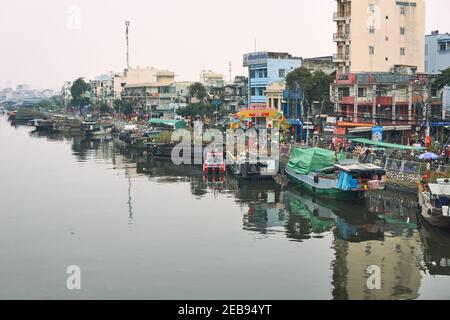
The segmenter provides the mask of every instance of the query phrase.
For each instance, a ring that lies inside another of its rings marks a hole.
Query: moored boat
[[[419,207],[419,212],[425,221],[434,226],[440,228],[450,231],[450,179],[438,179],[436,183],[420,184],[419,187],[418,203]]]
[[[293,148],[290,159],[285,171],[290,180],[295,183],[317,195],[322,197],[340,200],[352,200],[360,198],[367,191],[385,189],[385,170],[377,166],[370,164],[361,164],[356,161],[346,159],[332,151],[319,148],[301,149],[303,148]]]
[[[206,159],[203,165],[203,172],[207,174],[224,174],[226,171],[226,167],[224,159],[223,152],[209,152],[206,157]]]
[[[35,119],[30,122],[31,126],[34,126],[37,131],[49,131],[47,132],[53,131],[57,131],[57,128],[55,122],[51,120],[37,119]]]
[[[99,121],[85,121],[81,123],[80,129],[85,136],[88,137],[105,135],[110,134],[112,133],[114,128],[114,124],[110,123],[103,123]]]

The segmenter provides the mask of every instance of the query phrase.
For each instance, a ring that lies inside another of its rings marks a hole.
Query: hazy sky
[[[228,76],[228,61],[233,63],[233,74],[245,74],[242,64],[242,54],[253,50],[256,37],[258,50],[287,51],[298,56],[307,57],[333,54],[336,49],[331,37],[336,28],[331,18],[336,8],[336,0],[317,0],[313,1],[297,0],[133,0],[0,0],[0,87],[25,83],[39,88],[58,87],[66,80],[72,80],[80,76],[92,77],[110,71],[121,71],[125,66],[125,51],[124,20],[130,20],[131,66],[164,68],[176,72],[178,80],[198,80],[200,71],[204,69],[211,69]],[[450,32],[450,0],[427,0],[427,32],[437,29],[443,32]]]

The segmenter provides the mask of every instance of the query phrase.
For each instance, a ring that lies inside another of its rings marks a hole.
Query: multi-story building
[[[214,87],[218,86],[223,87],[224,85],[224,79],[223,74],[217,73],[210,70],[206,71],[207,70],[203,70],[200,75],[200,83],[201,83],[207,87],[211,87],[210,86]]]
[[[290,53],[270,52],[252,52],[254,53],[245,54],[243,58],[243,66],[248,68],[249,84],[249,97],[248,102],[251,107],[259,106],[263,107],[267,107],[268,104],[266,94],[267,86],[277,82],[282,82],[288,73],[302,66],[302,58],[294,57]]]
[[[286,89],[286,84],[282,82],[275,82],[273,83],[268,85],[266,89],[266,96],[267,104],[269,108],[274,108],[280,111],[282,110],[283,93]]]
[[[129,70],[123,79],[126,82],[123,88],[122,99],[128,99],[134,102],[136,108],[147,113],[151,112],[165,115],[169,114],[173,115],[175,108],[175,104],[177,97],[177,88],[175,82],[175,73],[168,71],[151,68],[149,69],[139,69],[145,72],[133,72],[136,70]],[[150,80],[141,84],[140,80]]]
[[[226,113],[235,113],[239,111],[239,109],[243,108],[247,106],[248,81],[247,77],[239,76],[235,76],[234,82],[226,84],[224,88],[223,99],[222,111]]]
[[[107,103],[108,107],[113,108],[114,96],[114,84],[112,75],[102,75],[97,77],[93,80],[89,82],[90,88],[90,98],[94,101],[101,101]]]
[[[450,33],[441,34],[437,31],[433,31],[430,35],[426,35],[425,40],[425,72],[428,74],[438,74],[442,71],[450,67]]]
[[[334,14],[333,19],[337,25],[337,32],[333,35],[333,39],[337,44],[337,52],[334,56],[338,74],[365,72],[390,72],[394,65],[402,65],[414,67],[420,72],[424,72],[424,59],[425,9],[424,0],[410,0],[406,1],[388,0],[337,0],[337,10]]]
[[[336,66],[334,62],[333,61],[333,56],[325,56],[321,57],[303,58],[303,66],[312,72],[321,71],[325,73],[330,75],[336,72]]]
[[[332,97],[336,104],[337,118],[337,126],[348,129],[347,133],[360,135],[371,132],[374,126],[383,126],[388,140],[392,142],[407,143],[408,134],[415,134],[416,126],[428,115],[433,120],[442,120],[442,103],[435,99],[431,99],[429,92],[429,81],[427,77],[400,69],[392,73],[362,73],[338,74],[335,82],[332,86]]]

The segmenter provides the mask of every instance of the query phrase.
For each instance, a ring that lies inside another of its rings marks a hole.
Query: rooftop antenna
[[[230,60],[229,65],[229,81],[232,82],[232,63]]]
[[[129,58],[129,31],[130,21],[126,21],[125,23],[126,29],[126,54],[127,64],[127,68],[130,69]]]

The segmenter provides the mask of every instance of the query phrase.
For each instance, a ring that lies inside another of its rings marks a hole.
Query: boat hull
[[[345,191],[332,186],[333,182],[331,181],[325,181],[328,183],[324,183],[320,181],[318,183],[314,183],[314,181],[309,181],[312,177],[305,175],[300,175],[293,172],[288,168],[286,168],[286,173],[288,177],[291,182],[312,193],[320,197],[330,199],[340,200],[345,201],[349,201],[356,200],[362,197],[364,193],[363,191]]]

